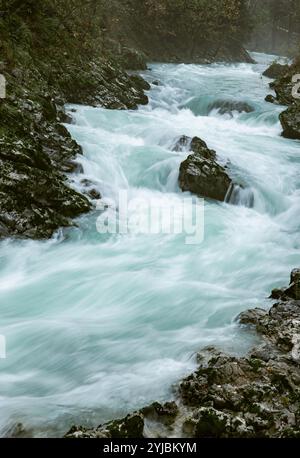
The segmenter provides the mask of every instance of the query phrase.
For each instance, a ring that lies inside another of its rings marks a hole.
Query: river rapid
[[[58,233],[51,241],[4,241],[0,243],[0,334],[6,338],[6,359],[0,359],[0,427],[2,436],[15,424],[21,422],[29,433],[36,436],[62,436],[73,423],[93,425],[121,416],[154,400],[167,400],[172,398],[172,385],[195,368],[194,352],[209,344],[233,353],[245,353],[255,341],[255,336],[237,326],[234,320],[238,313],[250,307],[270,307],[268,297],[272,288],[287,284],[290,270],[299,265],[300,231],[300,143],[282,138],[278,116],[283,108],[264,102],[270,80],[260,75],[275,56],[253,54],[257,64],[228,65],[224,64],[200,65],[152,64],[143,75],[149,82],[158,81],[160,85],[151,85],[150,104],[135,111],[121,111],[83,106],[67,106],[75,122],[67,127],[83,148],[84,155],[78,159],[84,170],[84,175],[71,176],[72,186],[83,190],[82,179],[91,180],[104,198],[115,198],[120,190],[125,190],[133,197],[180,205],[182,194],[178,186],[179,165],[189,153],[172,151],[173,144],[180,135],[198,136],[217,151],[220,163],[230,161],[230,167],[239,181],[251,188],[254,198],[253,207],[205,201],[204,241],[197,245],[186,245],[184,234],[99,234],[95,225],[100,212],[95,211],[77,220],[77,227]],[[211,108],[215,101],[225,100],[246,102],[254,108],[254,112],[225,114]]]

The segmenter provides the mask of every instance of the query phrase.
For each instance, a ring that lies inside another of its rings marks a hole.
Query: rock
[[[269,95],[268,101],[283,105],[287,105],[288,109],[280,114],[280,119],[283,129],[283,137],[299,140],[300,138],[300,102],[295,96],[293,90],[295,87],[295,83],[293,80],[294,76],[300,73],[300,61],[298,60],[290,66],[286,66],[286,70],[283,76],[280,77],[270,84],[271,88],[276,92],[276,99]]]
[[[224,114],[228,114],[232,115],[234,111],[235,112],[242,113],[244,112],[248,114],[256,110],[246,102],[241,101],[227,100],[218,100],[209,105],[208,110],[210,112],[215,109],[219,111],[217,112],[222,115]]]
[[[289,65],[283,65],[276,62],[275,62],[271,64],[271,65],[262,75],[272,79],[275,79],[283,77],[289,70],[290,69]]]
[[[287,71],[283,76],[278,78],[274,81],[270,83],[270,87],[275,91],[276,95],[276,99],[279,104],[290,106],[295,104],[295,100],[293,96],[292,91],[294,84],[292,80],[293,76],[300,72],[300,65],[298,64],[296,65],[291,65]]]
[[[262,309],[257,308],[255,309],[248,310],[244,312],[243,312],[237,317],[237,321],[241,324],[246,325],[250,324],[252,325],[256,325],[258,324],[260,319],[266,315],[267,313],[266,311]]]
[[[135,414],[129,415],[125,418],[126,419],[113,421],[106,425],[106,429],[109,431],[111,438],[143,438],[144,424],[144,416],[140,413],[133,413]]]
[[[68,161],[62,164],[62,170],[67,173],[82,174],[84,173],[84,169],[82,165],[83,164],[78,163],[74,161]]]
[[[149,101],[142,88],[142,82],[140,77],[136,78],[129,75],[123,71],[113,63],[107,60],[98,60],[90,63],[83,68],[68,67],[68,72],[60,82],[60,86],[67,103],[77,103],[95,106],[99,105],[111,109],[136,109],[139,104],[145,105]],[[148,87],[148,82],[143,85]]]
[[[172,151],[178,152],[182,152],[187,150],[191,151],[191,146],[192,138],[184,135],[185,136],[182,136],[178,139],[176,141],[172,149]]]
[[[291,274],[291,280],[290,285],[285,291],[285,293],[287,296],[296,300],[300,300],[300,269],[294,269]]]
[[[156,80],[152,82],[152,85],[156,86],[160,86],[161,85],[160,81]]]
[[[194,137],[191,141],[190,146],[190,150],[194,153],[200,155],[206,159],[211,160],[213,160],[212,161],[216,159],[216,153],[215,151],[208,148],[206,143],[201,139],[197,137]]]
[[[150,421],[160,422],[166,425],[170,425],[173,424],[179,412],[179,408],[175,402],[168,402],[162,405],[161,403],[155,402],[149,406],[142,409],[141,408],[141,412],[145,418],[152,420]]]
[[[194,148],[194,152],[181,164],[179,175],[179,185],[182,190],[191,192],[201,197],[205,197],[216,200],[224,201],[228,190],[232,182],[224,168],[215,161],[216,153],[212,150],[208,149],[205,143],[200,139],[194,138],[191,143],[191,149]],[[181,139],[181,144],[183,144],[186,140]]]
[[[58,228],[72,225],[72,219],[90,210],[92,206],[89,200],[83,195],[70,188],[65,173],[82,173],[84,169],[76,157],[82,154],[82,149],[72,138],[66,127],[61,123],[72,121],[64,111],[64,103],[77,103],[122,109],[135,109],[140,104],[148,104],[148,98],[143,91],[151,86],[138,76],[130,76],[116,64],[105,59],[91,60],[79,66],[77,61],[67,59],[66,64],[62,65],[54,59],[52,67],[43,68],[43,63],[36,59],[34,66],[29,62],[25,70],[10,73],[6,75],[10,82],[10,89],[7,97],[0,104],[1,129],[0,148],[0,237],[49,238]],[[93,199],[102,197],[92,185],[88,197]]]
[[[273,95],[269,94],[265,97],[265,101],[269,103],[278,104],[278,101],[277,100]]]
[[[102,197],[100,192],[96,189],[95,184],[95,183],[88,179],[83,179],[82,181],[81,179],[81,184],[85,186],[87,189],[88,190],[84,191],[90,198],[94,200],[98,200]]]
[[[94,429],[87,429],[81,426],[73,426],[70,430],[65,436],[67,438],[133,438],[135,439],[144,437],[143,433],[144,431],[144,416],[140,413],[134,413],[121,420],[112,421],[104,425]]]
[[[4,219],[10,221],[9,230],[9,235],[16,235],[28,238],[47,238],[51,236],[56,229],[62,226],[70,225],[70,219],[90,210],[91,206],[86,198],[67,186],[62,176],[54,172],[45,171],[41,169],[33,168],[21,163],[17,164],[10,161],[4,161],[0,159],[1,174],[0,177],[0,193],[1,199],[0,220]],[[34,181],[34,187],[31,185]]]
[[[135,85],[137,87],[141,90],[146,90],[146,91],[151,89],[151,88],[150,84],[139,75],[133,75],[132,74],[131,79]]]
[[[272,299],[277,299],[275,300],[283,298],[285,295],[285,290],[283,289],[279,289],[277,288],[273,290],[270,297]]]
[[[280,115],[280,119],[283,129],[283,133],[282,135],[287,138],[295,139],[300,140],[300,108],[297,104],[297,106],[292,106],[282,113]]]
[[[101,193],[97,190],[93,188],[94,189],[89,190],[87,193],[90,198],[94,200],[98,200],[101,199]]]
[[[132,70],[146,70],[147,68],[146,57],[142,52],[135,49],[129,48],[124,48],[123,47],[121,56],[123,65],[125,69]]]

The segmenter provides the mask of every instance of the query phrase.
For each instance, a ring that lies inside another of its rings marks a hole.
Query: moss
[[[263,365],[263,362],[260,360],[256,358],[253,358],[249,359],[249,361],[250,366],[254,369],[252,370],[257,373]]]

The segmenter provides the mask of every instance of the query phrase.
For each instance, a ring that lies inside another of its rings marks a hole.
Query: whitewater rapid
[[[292,268],[299,266],[300,196],[300,143],[282,138],[278,117],[283,108],[265,102],[269,80],[260,75],[275,56],[254,54],[257,64],[224,65],[218,64],[208,66],[192,65],[153,64],[143,75],[149,82],[159,81],[159,85],[151,85],[150,104],[135,111],[120,111],[80,106],[68,106],[75,123],[67,125],[72,135],[83,147],[84,155],[78,158],[84,169],[84,175],[69,177],[73,187],[83,189],[82,179],[91,180],[104,198],[116,198],[120,189],[127,190],[130,196],[179,204],[182,196],[177,184],[179,167],[187,152],[172,152],[175,139],[183,135],[200,137],[218,153],[219,161],[229,164],[237,180],[250,187],[254,195],[254,208],[206,201],[205,206],[205,236],[202,244],[190,246],[185,244],[183,234],[99,234],[96,229],[97,211],[80,218],[76,227],[59,233],[51,241],[3,241],[0,245],[0,299],[1,311],[0,334],[6,337],[6,359],[0,359],[0,428],[2,436],[15,424],[21,422],[31,434],[43,436],[63,435],[73,423],[96,425],[156,400],[166,400],[172,397],[172,385],[195,368],[194,354],[205,345],[214,345],[235,353],[244,353],[254,343],[255,337],[237,326],[234,319],[238,313],[250,307],[268,307],[270,289],[286,284]],[[253,112],[221,115],[217,110],[209,111],[210,104],[222,99],[246,102],[254,108]]]

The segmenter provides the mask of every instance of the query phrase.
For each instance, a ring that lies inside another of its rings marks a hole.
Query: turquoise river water
[[[245,353],[255,340],[254,336],[238,327],[233,320],[238,313],[250,307],[271,305],[267,298],[272,288],[287,284],[291,269],[299,265],[300,233],[300,143],[282,138],[278,116],[283,108],[264,102],[270,80],[260,75],[274,57],[255,53],[256,64],[223,65],[217,64],[208,66],[194,65],[153,64],[144,75],[149,82],[160,80],[160,86],[153,85],[149,93],[150,104],[135,111],[120,111],[82,106],[67,107],[75,121],[67,127],[83,148],[84,155],[77,160],[83,165],[85,178],[92,181],[104,197],[115,198],[120,188],[133,197],[180,205],[182,194],[177,185],[179,165],[188,153],[171,151],[175,141],[180,135],[199,136],[218,152],[220,162],[229,161],[236,177],[251,188],[254,195],[254,207],[205,201],[204,240],[200,245],[187,245],[183,234],[99,234],[96,228],[97,210],[78,219],[76,227],[57,234],[51,241],[3,241],[0,245],[0,302],[1,310],[0,333],[6,340],[6,359],[0,359],[0,427],[2,436],[19,421],[35,436],[63,435],[73,423],[96,425],[156,400],[166,400],[172,398],[172,385],[195,368],[194,354],[205,345],[214,345],[234,353]],[[220,114],[217,109],[210,110],[211,103],[221,99],[249,102],[255,109],[252,113]],[[70,177],[73,187],[82,188],[82,175]]]

